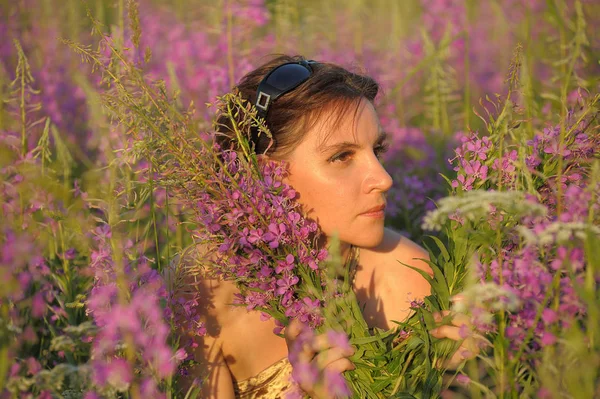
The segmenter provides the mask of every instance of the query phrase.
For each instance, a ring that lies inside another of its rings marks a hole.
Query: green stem
[[[233,15],[230,2],[233,0],[226,0],[226,8],[227,25],[226,29],[227,37],[227,49],[228,47],[227,55],[228,71],[229,83],[232,87],[235,83],[234,73],[233,50],[233,36],[232,32],[233,28]]]
[[[118,299],[121,304],[126,305],[129,301],[129,295],[128,280],[125,274],[122,247],[122,240],[119,233],[115,228],[120,222],[118,215],[118,204],[116,196],[112,195],[115,189],[117,177],[116,167],[112,166],[110,170],[111,176],[108,193],[110,199],[108,200],[109,206],[108,219],[108,223],[111,229],[111,233],[110,244],[112,249],[114,269],[115,268],[118,291]],[[129,331],[125,331],[124,336],[126,359],[132,367],[135,363],[136,356],[135,349],[135,338]],[[131,385],[128,393],[134,399],[141,399],[138,384],[134,381]]]
[[[154,169],[154,164],[152,160],[153,159],[149,159],[149,181],[150,197],[151,217],[154,234],[155,247],[157,263],[157,268],[159,273],[162,273],[161,259],[161,255],[159,246],[158,231],[156,219],[155,203],[154,198],[154,175],[153,177]]]
[[[411,352],[408,356],[408,357],[405,361],[402,371],[400,374],[392,391],[391,395],[397,394],[396,393],[400,387],[407,369],[415,354],[415,352]]]
[[[505,369],[506,363],[507,343],[505,335],[506,323],[506,315],[503,307],[500,311],[499,330],[500,341],[502,345],[501,348],[499,367],[500,387],[501,397],[504,397],[506,389],[506,374],[507,370]],[[498,259],[498,265],[499,285],[503,286],[504,282],[503,275],[503,258],[501,242],[501,234],[498,228],[496,236],[496,246],[500,251],[500,255]]]
[[[21,154],[24,158],[27,153],[28,148],[28,144],[26,130],[26,111],[25,102],[26,80],[25,82],[26,76],[26,71],[22,71],[20,78],[20,107],[21,129]]]
[[[9,349],[8,343],[2,343],[2,346],[0,348],[0,392],[4,392],[4,388],[6,381],[7,374],[10,366],[9,363],[8,351]],[[9,320],[8,308],[8,304],[4,301],[1,305],[0,310],[3,320]]]
[[[465,41],[464,64],[464,83],[465,87],[464,90],[464,117],[465,131],[470,131],[470,126],[471,104],[470,99],[471,95],[470,78],[470,50],[471,38],[469,29],[473,18],[473,5],[472,1],[467,1],[465,9],[467,18],[467,29],[465,32]]]

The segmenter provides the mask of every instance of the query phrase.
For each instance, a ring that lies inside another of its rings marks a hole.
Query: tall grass
[[[421,223],[425,212],[460,203],[458,211],[438,220],[441,232],[431,252],[451,295],[468,285],[467,293],[490,280],[531,307],[490,309],[486,302],[484,328],[492,345],[460,372],[470,378],[461,388],[448,376],[449,389],[473,397],[597,397],[599,357],[598,238],[598,154],[587,147],[598,142],[599,24],[600,6],[593,2],[564,0],[521,2],[514,1],[360,0],[172,1],[94,0],[0,2],[0,176],[0,315],[0,392],[3,397],[160,397],[177,397],[175,365],[191,361],[173,335],[160,342],[144,339],[128,321],[155,333],[175,324],[174,314],[185,313],[189,303],[174,304],[161,273],[192,245],[193,224],[171,193],[156,180],[157,165],[143,156],[133,156],[140,145],[132,136],[136,118],[161,118],[148,103],[150,97],[133,82],[126,82],[135,118],[119,120],[106,104],[125,68],[135,66],[138,77],[155,89],[194,131],[209,131],[214,110],[205,106],[273,52],[299,53],[316,60],[336,62],[369,73],[382,83],[377,105],[382,125],[393,139],[384,163],[397,182],[389,195],[389,225],[422,242],[426,234]],[[505,287],[528,274],[514,266],[525,259],[535,264],[540,276],[550,278],[538,303],[523,301],[528,285]],[[512,200],[489,199],[484,214],[461,214],[459,209],[478,209],[480,190],[503,192]],[[543,245],[538,238],[555,222],[574,234],[567,244],[554,235]],[[541,221],[526,212],[533,207],[517,191],[547,208],[549,217]],[[101,315],[106,308],[118,309],[124,317],[109,321]],[[157,305],[155,315],[137,301],[144,295]],[[140,132],[151,141],[167,128]],[[574,320],[570,318],[566,298],[578,305]],[[149,343],[162,350],[145,355]],[[568,264],[578,262],[585,266],[571,271]],[[477,270],[504,270],[480,276]],[[117,335],[106,337],[107,324]],[[526,309],[531,320],[517,317]],[[452,202],[437,202],[450,193]],[[541,163],[533,166],[530,157],[535,155]],[[107,43],[119,50],[108,52]]]

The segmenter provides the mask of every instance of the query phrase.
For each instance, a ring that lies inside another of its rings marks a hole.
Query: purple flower
[[[466,386],[467,386],[470,384],[471,380],[467,375],[462,374],[458,374],[456,378],[456,381],[460,384]]]
[[[263,265],[260,270],[259,272],[259,276],[265,278],[266,278],[272,275],[274,270],[266,265]]]
[[[278,248],[281,240],[282,240],[287,230],[285,224],[281,223],[277,224],[271,223],[268,228],[268,232],[264,236],[265,241],[269,242],[269,247],[274,248]]]
[[[292,373],[293,378],[298,384],[311,386],[315,384],[318,380],[319,375],[319,371],[316,366],[309,362],[299,362],[294,365]]]
[[[255,244],[261,242],[264,238],[264,234],[262,229],[251,229],[248,235],[248,240],[251,244]]]
[[[283,271],[291,272],[294,269],[295,265],[295,259],[293,255],[292,254],[288,254],[283,262],[282,260],[277,261],[277,265],[275,269],[275,272],[279,274]]]
[[[558,316],[556,312],[551,309],[547,308],[543,310],[542,315],[542,320],[548,325],[554,323],[558,320]]]
[[[349,387],[346,381],[341,373],[334,370],[325,369],[325,373],[324,384],[331,397],[338,398],[345,398],[351,396],[351,392]]]
[[[257,307],[264,307],[267,305],[269,297],[267,294],[261,292],[251,291],[246,295],[244,300],[247,305],[247,310],[251,310]]]
[[[544,331],[541,338],[540,342],[542,346],[549,346],[554,344],[557,340],[556,336],[549,332],[545,331]]]
[[[155,380],[151,377],[147,377],[141,382],[140,387],[140,393],[142,397],[151,398],[162,399],[166,399],[166,395],[158,390]]]
[[[112,235],[110,227],[108,224],[103,224],[95,229],[95,239],[98,240],[104,241],[112,237]]]
[[[32,316],[36,318],[42,317],[45,314],[46,310],[46,301],[44,297],[44,293],[42,292],[38,292],[33,296],[32,301]]]
[[[41,365],[38,360],[34,359],[33,357],[29,357],[26,361],[28,373],[30,375],[36,375],[42,369]]]
[[[299,282],[299,278],[297,276],[293,275],[287,275],[277,280],[277,284],[278,288],[277,288],[276,292],[278,295],[282,295],[288,291],[292,289],[293,285],[297,284]]]
[[[345,352],[353,352],[353,348],[350,344],[346,333],[330,330],[327,333],[327,339],[331,346],[336,347],[341,349]]]

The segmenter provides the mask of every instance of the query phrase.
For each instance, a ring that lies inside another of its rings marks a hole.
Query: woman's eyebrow
[[[338,152],[344,150],[359,149],[362,147],[358,143],[354,142],[345,141],[326,146],[320,146],[319,152],[323,153],[334,152]],[[374,143],[376,145],[380,144],[385,141],[388,135],[385,131],[380,131]]]
[[[354,142],[351,142],[345,141],[326,146],[322,146],[319,150],[319,152],[323,153],[334,152],[338,152],[342,150],[355,149],[360,149],[360,145]]]

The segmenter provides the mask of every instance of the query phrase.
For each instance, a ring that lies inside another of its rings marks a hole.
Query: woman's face
[[[392,185],[392,179],[382,166],[378,157],[385,149],[385,136],[380,127],[377,115],[371,103],[364,98],[360,104],[355,119],[352,111],[334,130],[331,126],[331,118],[326,115],[308,132],[303,140],[286,159],[289,163],[289,174],[287,181],[299,194],[299,201],[303,206],[309,217],[317,221],[323,232],[329,237],[336,233],[342,242],[366,248],[378,245],[383,240],[385,205],[385,194]]]

